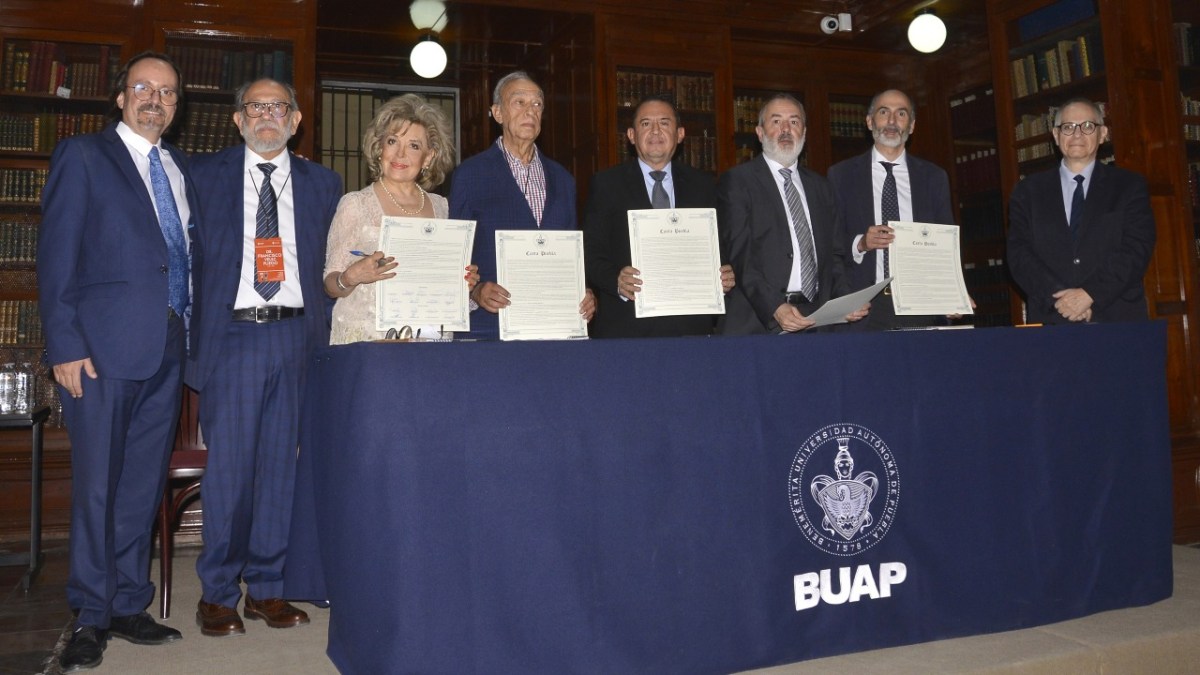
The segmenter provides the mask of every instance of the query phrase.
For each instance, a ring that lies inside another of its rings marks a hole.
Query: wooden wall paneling
[[[577,196],[580,212],[585,204],[591,177],[598,169],[599,154],[596,111],[593,102],[597,84],[594,64],[596,60],[595,27],[592,16],[581,15],[556,32],[547,44],[546,77],[543,83],[548,103],[541,138],[541,146],[549,157],[562,164],[576,180]]]

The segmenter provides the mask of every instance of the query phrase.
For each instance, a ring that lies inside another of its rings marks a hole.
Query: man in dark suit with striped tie
[[[827,173],[838,199],[846,232],[846,245],[851,255],[847,260],[851,289],[856,290],[869,287],[891,275],[887,246],[894,240],[894,231],[888,224],[899,220],[952,225],[954,219],[947,174],[938,166],[907,153],[905,145],[915,126],[915,111],[911,99],[901,90],[887,90],[876,95],[870,103],[866,123],[875,141],[873,147],[865,153],[835,164]],[[878,330],[946,324],[946,316],[896,316],[889,288],[873,299],[870,317],[860,325],[871,330]]]
[[[1131,321],[1148,319],[1148,305],[1143,280],[1153,253],[1156,231],[1144,176],[1096,161],[1100,147],[1109,137],[1100,106],[1087,99],[1071,99],[1056,112],[1052,133],[1064,159],[1055,169],[1031,175],[1017,184],[1010,198],[1008,250],[1009,267],[1015,281],[1025,294],[1027,322],[1043,323]]]
[[[791,95],[777,94],[762,107],[756,132],[763,147],[763,154],[724,173],[718,184],[718,220],[728,242],[723,245],[736,273],[737,285],[728,295],[721,333],[737,335],[804,331],[816,325],[808,316],[830,299],[846,294],[849,287],[845,273],[845,252],[838,209],[827,180],[797,163],[807,134],[803,105]],[[846,321],[856,321],[867,315],[868,305],[846,315]]]
[[[329,342],[328,303],[322,281],[327,233],[342,192],[341,179],[330,170],[289,153],[286,145],[301,121],[293,88],[269,79],[246,84],[238,92],[233,117],[246,143],[193,161],[204,221],[197,231],[194,261],[196,298],[186,382],[200,393],[199,418],[209,456],[202,487],[204,548],[196,563],[203,590],[196,618],[204,635],[225,637],[246,631],[236,609],[242,595],[240,581],[247,583],[243,616],[264,621],[274,629],[309,623],[307,615],[281,598],[289,531],[298,437],[298,417],[310,351]]]

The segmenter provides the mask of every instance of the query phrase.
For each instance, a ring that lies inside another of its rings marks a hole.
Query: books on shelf
[[[1000,185],[1000,165],[996,147],[978,149],[956,157],[956,167],[957,189],[960,194],[972,194],[996,188]]]
[[[0,151],[31,152],[47,153],[52,152],[58,141],[73,135],[101,131],[107,122],[106,116],[99,114],[78,114],[61,112],[24,113],[2,112],[0,116]]]
[[[243,84],[259,78],[270,78],[287,84],[293,81],[293,60],[290,51],[262,46],[258,48],[234,49],[223,46],[200,46],[173,44],[167,46],[167,54],[173,59],[183,75],[185,90],[234,91]]]
[[[1103,72],[1104,66],[1099,31],[1096,29],[1072,38],[1060,40],[1043,48],[1010,60],[1013,98],[1020,98],[1036,93],[1068,84]]]
[[[0,168],[0,202],[9,203],[40,203],[41,193],[48,176],[48,169],[22,169]]]
[[[1200,66],[1200,28],[1186,22],[1175,22],[1173,26],[1173,44],[1177,64],[1181,66]]]
[[[950,100],[950,106],[951,126],[954,136],[959,137],[994,130],[996,123],[994,90],[989,88],[981,92],[970,94]]]
[[[40,344],[43,338],[40,318],[38,314],[36,301],[18,300],[0,301],[0,345],[15,345]]]
[[[830,102],[831,135],[835,137],[848,138],[864,138],[866,131],[866,120],[868,104],[847,102]]]
[[[70,97],[106,97],[119,69],[118,50],[108,45],[96,45],[39,41],[8,40],[4,44],[0,74],[0,90],[7,92],[59,95]]]
[[[180,131],[176,144],[187,153],[203,153],[214,152],[238,143],[240,138],[239,132],[232,119],[232,106],[228,104],[193,102],[188,105],[187,117]]]
[[[39,222],[38,218],[33,212],[22,213],[0,212],[0,264],[11,263],[31,263],[36,262],[36,252]]]
[[[711,113],[715,111],[715,90],[713,77],[705,75],[676,75],[665,73],[642,72],[618,70],[616,74],[617,96],[616,100],[618,107],[628,108],[635,106],[644,97],[654,95],[664,95],[671,98],[680,112],[694,112]]]

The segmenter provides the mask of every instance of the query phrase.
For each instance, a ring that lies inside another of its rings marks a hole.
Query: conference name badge
[[[282,241],[281,237],[272,237],[268,238],[255,238],[255,266],[256,282],[285,282],[285,274]]]

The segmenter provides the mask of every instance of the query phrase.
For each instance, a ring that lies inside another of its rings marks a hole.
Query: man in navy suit
[[[199,417],[209,454],[202,487],[204,548],[196,563],[203,590],[196,617],[204,635],[221,636],[245,633],[236,609],[242,594],[240,580],[247,585],[243,616],[263,620],[274,629],[308,624],[308,615],[281,598],[290,522],[298,437],[298,417],[309,355],[314,348],[328,344],[330,299],[324,293],[322,277],[327,233],[342,192],[341,178],[327,169],[289,153],[286,146],[302,119],[292,86],[265,79],[246,84],[237,92],[234,119],[246,143],[194,161],[194,172],[205,220],[197,233],[195,251],[196,298],[186,382],[200,393]]]
[[[139,644],[161,644],[180,639],[180,632],[157,623],[144,611],[155,595],[149,579],[150,538],[157,505],[161,501],[181,401],[189,275],[187,231],[198,211],[191,180],[182,153],[160,139],[173,120],[182,89],[178,70],[166,55],[146,52],[132,58],[117,78],[115,100],[121,119],[99,133],[68,138],[56,146],[42,200],[43,215],[38,250],[39,308],[46,338],[46,354],[59,389],[72,452],[72,500],[68,602],[77,615],[74,631],[59,661],[64,673],[99,666],[108,635]]]
[[[779,94],[771,98],[760,111],[756,132],[763,147],[763,155],[723,173],[718,185],[718,220],[727,239],[726,246],[738,284],[728,295],[721,333],[737,335],[804,331],[816,325],[809,315],[830,299],[848,292],[839,212],[827,180],[797,163],[807,134],[803,105],[791,95]],[[846,321],[856,321],[867,315],[868,305],[847,314]]]
[[[626,133],[635,147],[638,158],[596,174],[592,181],[584,217],[585,253],[588,284],[597,291],[598,312],[589,329],[592,337],[627,337],[705,335],[712,334],[716,317],[711,314],[637,318],[632,301],[641,286],[640,272],[632,266],[627,211],[634,209],[667,208],[716,208],[713,177],[672,158],[685,133],[672,102],[663,96],[651,96],[642,100],[634,111],[633,124]],[[721,271],[724,289],[727,293],[734,285],[732,266],[723,264]]]
[[[546,229],[551,230],[573,230],[577,229],[575,181],[564,167],[543,155],[536,145],[545,105],[543,90],[525,72],[517,71],[504,76],[496,83],[490,115],[502,128],[501,137],[488,149],[464,161],[454,173],[449,205],[451,218],[476,221],[473,257],[479,268],[480,281],[473,290],[470,298],[485,311],[472,314],[470,337],[492,339],[499,336],[498,310],[511,304],[509,292],[496,282],[495,235],[496,230]],[[589,287],[580,305],[580,312],[589,322],[595,312],[595,296]]]
[[[1146,181],[1141,175],[1096,161],[1100,146],[1109,138],[1100,107],[1088,99],[1071,99],[1056,112],[1052,134],[1064,158],[1056,169],[1031,175],[1014,186],[1009,208],[1008,263],[1014,279],[1026,296],[1026,321],[1037,323],[1146,320],[1149,316],[1143,281],[1155,246],[1156,232]]]
[[[887,90],[876,95],[869,106],[866,123],[874,139],[874,145],[867,153],[839,162],[829,169],[828,176],[838,200],[847,236],[847,247],[851,254],[848,265],[851,290],[857,290],[874,285],[891,274],[886,258],[886,248],[894,238],[894,231],[885,221],[882,204],[889,174],[897,211],[891,217],[899,221],[951,224],[954,220],[947,173],[940,167],[907,153],[904,146],[915,127],[915,110],[910,98],[903,91]],[[945,324],[945,316],[896,316],[889,288],[872,300],[870,316],[861,325],[868,329],[877,330]]]

